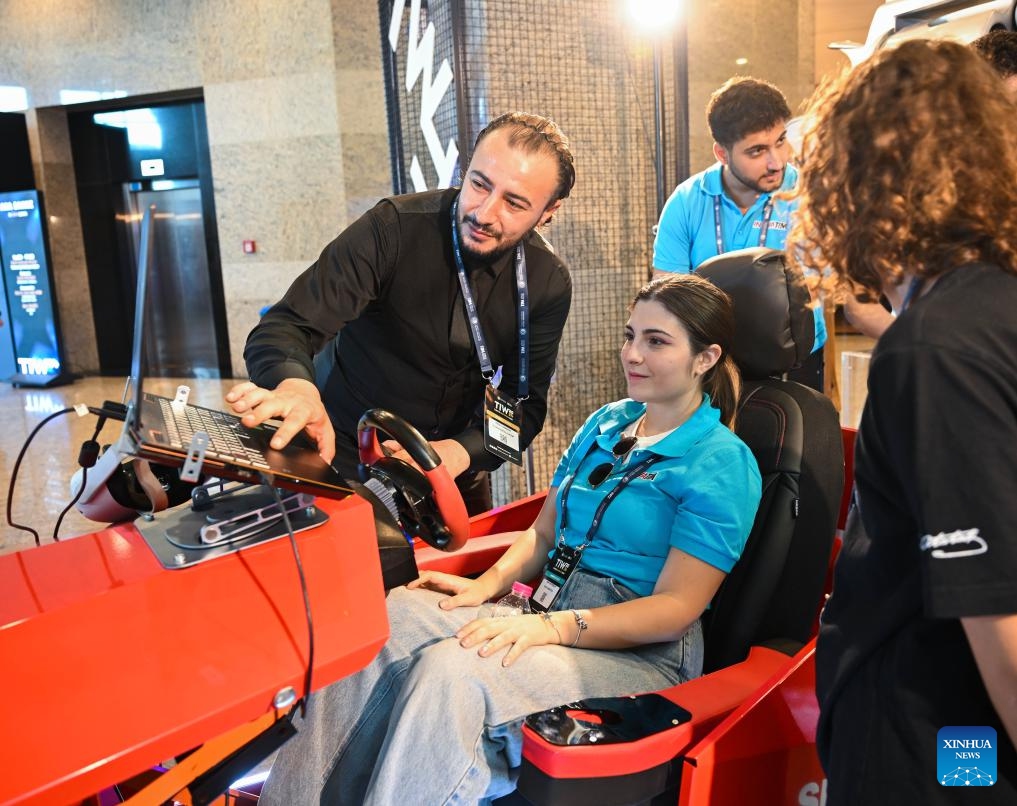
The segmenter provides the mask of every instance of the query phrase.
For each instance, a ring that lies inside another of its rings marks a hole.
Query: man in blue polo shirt
[[[719,254],[755,246],[783,249],[796,203],[775,196],[794,187],[799,174],[790,162],[791,150],[786,129],[792,115],[784,95],[775,85],[749,77],[733,77],[712,94],[706,110],[717,163],[680,184],[665,203],[656,233],[653,262],[655,276],[673,272],[690,273],[706,260]],[[791,373],[791,378],[823,391],[822,349],[827,337],[821,305],[815,311],[815,341],[812,356],[800,368]]]

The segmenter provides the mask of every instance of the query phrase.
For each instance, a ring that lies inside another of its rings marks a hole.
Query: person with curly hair
[[[1002,80],[1004,91],[1012,101],[1017,101],[1017,32],[1001,29],[997,29],[982,36],[972,42],[970,46],[992,66]],[[878,339],[893,321],[893,314],[880,303],[866,303],[854,298],[847,298],[844,304],[844,312],[848,321],[865,335]]]
[[[1013,105],[998,89],[998,77],[971,48],[948,41],[913,40],[881,53],[816,93],[805,140],[799,213],[788,242],[793,259],[831,272],[832,284],[845,293],[885,293],[898,315],[874,349],[869,372],[869,394],[859,427],[855,458],[855,500],[836,565],[833,592],[823,612],[817,648],[818,749],[829,778],[828,804],[957,803],[945,786],[992,784],[978,799],[979,804],[1017,804],[1017,543],[1013,489],[1017,476],[1017,274],[1017,140],[1013,133]],[[941,730],[959,727],[991,741],[999,768],[994,776],[964,749],[959,756],[939,739]]]

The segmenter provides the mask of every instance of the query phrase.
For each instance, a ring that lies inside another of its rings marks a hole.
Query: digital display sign
[[[6,296],[3,292],[3,284],[0,282],[0,381],[6,380],[17,372],[14,354],[13,342],[11,334],[11,318],[7,309]]]
[[[10,330],[14,346],[16,373],[9,380],[16,385],[48,386],[62,381],[62,353],[46,243],[41,198],[36,190],[0,193],[0,254]]]

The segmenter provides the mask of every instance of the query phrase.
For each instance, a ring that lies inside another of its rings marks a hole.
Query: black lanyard
[[[717,253],[719,255],[725,253],[723,238],[721,215],[721,203],[720,194],[714,197],[714,212]],[[773,207],[773,202],[771,198],[765,205],[758,245],[764,248]]]
[[[573,550],[581,553],[591,542],[609,505],[620,493],[624,488],[654,463],[665,457],[652,453],[650,455],[632,467],[606,495],[596,510],[589,529],[583,543]],[[575,472],[566,482],[562,492],[560,507],[561,511],[558,535],[558,547],[565,546],[565,529],[567,509],[567,500],[572,483],[575,477]],[[591,451],[589,449],[576,468],[577,472]]]
[[[918,277],[913,277],[903,299],[900,311],[894,315],[900,315],[908,308],[923,284],[922,278]]]
[[[451,206],[453,247],[458,277],[476,350],[482,373],[485,379],[490,382],[495,374],[480,324],[475,302],[466,273],[460,249],[457,220],[458,196]],[[518,301],[518,321],[519,367],[517,399],[522,400],[528,397],[528,289],[525,252],[521,241],[515,248],[515,273]]]

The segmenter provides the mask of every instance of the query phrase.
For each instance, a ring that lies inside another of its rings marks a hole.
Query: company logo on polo
[[[986,726],[948,726],[940,729],[937,736],[937,777],[942,786],[993,786],[996,781],[997,769],[996,732],[994,728]]]
[[[941,532],[935,535],[928,534],[921,537],[920,546],[921,551],[931,551],[931,556],[936,559],[949,559],[979,555],[987,552],[987,542],[981,537],[977,528],[949,532]]]

